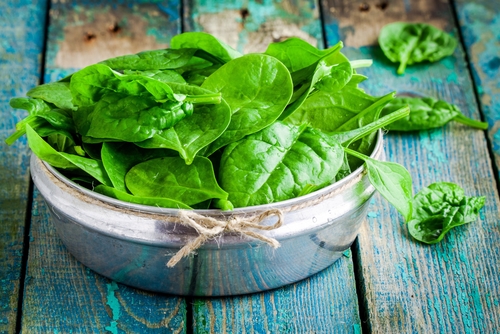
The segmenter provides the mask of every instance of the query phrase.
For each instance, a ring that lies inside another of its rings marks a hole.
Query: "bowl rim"
[[[220,209],[193,209],[191,210],[175,208],[166,208],[128,202],[116,199],[96,192],[82,186],[71,180],[65,176],[53,166],[33,154],[33,156],[41,162],[47,171],[64,184],[74,190],[93,199],[103,202],[114,207],[145,213],[165,215],[177,215],[180,210],[184,210],[191,211],[204,216],[232,216],[240,214],[242,215],[255,214],[255,212],[262,212],[274,209],[281,209],[292,206],[298,202],[309,202],[321,197],[345,186],[352,182],[359,177],[366,173],[364,165],[362,165],[345,177],[327,186],[305,195],[277,202],[252,206],[235,208],[231,210],[224,211]],[[370,158],[377,159],[381,157],[383,153],[383,132],[380,128],[377,132],[376,142],[372,152],[369,156]]]

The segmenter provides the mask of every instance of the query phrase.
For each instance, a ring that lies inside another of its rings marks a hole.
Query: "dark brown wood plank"
[[[32,221],[22,324],[23,333],[107,333],[182,333],[186,331],[186,301],[182,298],[145,292],[119,284],[95,273],[78,262],[66,249],[60,240],[49,218],[49,212],[41,196],[35,191],[32,213]],[[50,22],[45,69],[45,81],[53,81],[89,64],[114,56],[167,46],[169,39],[180,29],[179,5],[174,2],[137,1],[89,2],[53,1],[50,13]]]
[[[453,123],[439,129],[408,134],[388,133],[386,150],[387,158],[405,165],[413,175],[415,191],[435,181],[450,181],[461,185],[469,196],[486,195],[487,202],[477,221],[454,230],[439,244],[429,246],[417,243],[408,234],[402,218],[386,201],[379,198],[369,208],[369,224],[363,228],[358,238],[357,258],[362,289],[363,303],[362,321],[366,324],[366,329],[375,333],[495,333],[500,327],[500,293],[498,282],[500,275],[500,231],[498,227],[499,201],[484,132]],[[436,97],[456,104],[469,118],[480,119],[474,89],[461,45],[452,56],[435,63],[425,63],[409,67],[403,77],[396,74],[397,65],[388,62],[377,45],[377,37],[381,27],[394,21],[429,22],[457,36],[457,29],[450,3],[431,1],[386,1],[384,9],[380,7],[381,1],[365,1],[369,8],[361,8],[357,2],[330,0],[323,2],[328,45],[344,39],[349,58],[373,58],[374,66],[361,72],[369,77],[364,87],[373,94],[381,94],[396,90],[401,93]]]
[[[24,95],[27,90],[38,83],[40,78],[41,56],[43,49],[45,19],[47,7],[45,1],[0,2],[0,185],[0,333],[14,333],[16,329],[16,319],[18,312],[18,299],[22,290],[20,286],[23,262],[25,221],[28,214],[29,182],[29,152],[25,140],[20,140],[10,147],[3,141],[15,131],[15,123],[26,115],[25,111],[13,110],[9,105],[9,101],[13,96]]]

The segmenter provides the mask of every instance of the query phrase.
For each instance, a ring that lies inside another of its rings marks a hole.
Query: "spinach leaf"
[[[211,144],[206,154],[207,156],[226,145],[258,131],[272,124],[281,114],[291,98],[293,89],[290,74],[284,65],[273,57],[261,54],[249,54],[230,61],[224,65],[207,78],[201,87],[214,92],[220,92],[232,111],[231,121],[225,132]]]
[[[335,93],[344,87],[350,80],[353,72],[349,62],[345,57],[337,52],[333,52],[318,61],[314,70],[307,79],[304,80],[294,87],[294,93],[291,99],[290,103],[280,117],[281,121],[285,119],[301,106],[310,94],[311,94],[316,90],[320,90],[329,93]]]
[[[139,163],[155,158],[169,156],[172,154],[167,150],[163,149],[142,149],[133,144],[121,142],[114,143],[110,142],[105,142],[102,146],[101,153],[102,163],[115,189],[123,192],[127,192],[125,184],[125,175],[131,168]]]
[[[289,199],[326,184],[332,183],[343,162],[343,150],[341,144],[315,129],[304,126],[287,125],[281,122],[275,122],[270,126],[237,142],[232,143],[225,148],[221,159],[219,171],[219,178],[222,188],[230,194],[228,198],[235,207],[242,207],[271,203]]]
[[[192,49],[201,50],[215,57],[213,62],[225,63],[242,56],[242,54],[215,37],[207,33],[201,32],[185,32],[177,35],[172,38],[170,45],[172,49]],[[209,60],[211,59],[198,52],[197,56]]]
[[[115,139],[128,142],[138,142],[150,138],[156,133],[162,130],[173,126],[185,117],[192,115],[193,111],[193,104],[174,101],[168,101],[164,103],[158,103],[153,100],[136,96],[127,96],[115,93],[109,93],[101,97],[94,110],[88,117],[90,117],[90,124],[88,130],[84,135],[95,138],[110,139]]]
[[[181,74],[173,70],[145,70],[141,71],[135,70],[125,70],[123,73],[126,75],[137,75],[150,77],[156,80],[167,83],[186,83],[186,81]]]
[[[98,181],[103,184],[110,186],[112,185],[103,166],[101,161],[87,158],[72,154],[57,151],[41,137],[28,125],[26,125],[26,133],[30,149],[41,159],[47,162],[53,167],[67,169],[75,169],[79,168],[93,177]]]
[[[423,98],[397,97],[386,106],[382,111],[382,115],[389,113],[406,105],[410,107],[411,112],[407,117],[399,120],[386,126],[386,129],[397,131],[415,131],[431,129],[443,126],[452,120],[476,128],[486,130],[488,126],[487,122],[482,122],[470,119],[463,115],[458,107],[441,100],[427,97]]]
[[[172,199],[166,198],[159,198],[145,197],[135,196],[123,191],[119,190],[115,188],[103,185],[97,185],[94,189],[97,193],[126,202],[139,204],[158,207],[180,209],[192,209],[191,207],[181,202],[176,201]]]
[[[433,244],[442,240],[446,234],[453,228],[476,220],[480,209],[485,205],[485,197],[471,197],[465,196],[463,189],[454,183],[442,182],[434,183],[423,189],[416,195],[413,201],[413,218],[408,223],[408,227],[409,233],[417,240],[429,244]]]
[[[172,69],[177,69],[187,65],[194,55],[197,49],[184,49],[180,50],[172,49],[164,49],[160,50],[144,51],[136,54],[126,55],[108,59],[99,63],[110,67],[115,70],[136,70],[140,71]]]
[[[37,86],[28,91],[26,95],[33,98],[38,98],[52,104],[61,109],[65,109],[69,110],[74,109],[72,101],[72,94],[69,87],[69,83],[65,82],[51,82],[53,83],[48,83]]]
[[[136,145],[145,148],[166,148],[174,150],[178,152],[188,165],[192,163],[197,154],[220,136],[228,126],[231,119],[231,110],[224,100],[220,104],[212,105],[195,105],[193,115],[180,121],[172,127],[154,134],[150,139],[136,143]]]
[[[328,132],[337,131],[347,131],[369,123],[378,118],[383,107],[394,97],[394,92],[381,97],[374,97],[355,87],[349,85],[336,92],[332,93],[324,91],[319,91],[310,95],[298,109],[285,120],[288,123],[297,125],[304,124],[308,124],[312,127]]]
[[[345,152],[350,155],[354,156],[364,161],[370,182],[381,195],[387,200],[402,214],[406,221],[412,220],[412,179],[410,174],[403,166],[396,163],[376,160],[348,148],[344,148]]]
[[[214,173],[213,167],[209,159],[202,157],[195,158],[191,165],[186,165],[183,159],[176,157],[166,157],[149,160],[138,164],[131,168],[126,175],[125,180],[126,186],[133,195],[141,197],[167,198],[190,205],[193,205],[214,198],[227,199],[228,194],[218,185]]]
[[[269,44],[265,52],[265,54],[272,56],[281,61],[288,69],[292,73],[308,68],[310,71],[314,70],[319,60],[333,53],[337,53],[343,46],[342,42],[340,42],[330,48],[323,50],[318,49],[307,42],[301,39],[294,37],[282,41]]]
[[[124,75],[111,69],[110,67],[100,64],[96,64],[87,67],[73,74],[70,84],[70,88],[73,95],[73,102],[79,106],[88,106],[98,102],[105,94],[114,92],[123,94],[148,98],[157,101],[164,101],[168,100],[177,101],[183,101],[186,97],[182,95],[178,95],[174,93],[168,84],[145,76],[137,75]]]
[[[423,23],[415,23],[395,22],[382,27],[378,40],[381,48],[387,58],[391,61],[400,63],[397,72],[399,74],[403,74],[407,65],[425,61],[435,62],[446,56],[452,55],[457,45],[457,40],[453,37],[445,32],[431,25]]]

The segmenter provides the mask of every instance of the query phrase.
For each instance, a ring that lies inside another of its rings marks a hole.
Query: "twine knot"
[[[168,267],[174,267],[183,257],[187,256],[198,248],[208,240],[221,235],[225,232],[236,232],[249,237],[260,240],[268,244],[274,248],[278,248],[280,245],[276,239],[265,236],[253,230],[257,230],[266,231],[278,228],[283,225],[283,211],[276,209],[270,209],[258,215],[249,217],[233,216],[226,220],[220,220],[198,214],[192,211],[184,210],[179,211],[179,219],[177,222],[195,229],[199,235],[193,240],[188,243],[183,247],[171,258],[167,264]],[[277,222],[272,225],[260,225],[262,221],[271,216],[278,216]]]

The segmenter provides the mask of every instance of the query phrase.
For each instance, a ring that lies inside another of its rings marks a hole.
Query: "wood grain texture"
[[[0,333],[14,333],[16,325],[16,319],[20,286],[20,277],[22,265],[24,231],[29,193],[29,155],[26,140],[20,140],[10,147],[5,144],[4,140],[15,131],[15,123],[25,116],[25,111],[13,110],[9,105],[9,101],[13,96],[24,95],[27,90],[39,82],[40,74],[40,61],[43,48],[44,34],[44,24],[46,12],[46,1],[0,2],[0,185]]]
[[[301,38],[316,46],[323,46],[321,27],[319,19],[319,8],[317,2],[312,0],[284,1],[250,1],[234,0],[221,2],[217,1],[184,0],[184,26],[186,31],[203,31],[213,34],[242,53],[257,52],[264,52],[269,43],[279,41],[293,36]]]
[[[32,212],[32,224],[30,234],[30,248],[24,298],[22,326],[23,332],[30,333],[163,333],[185,333],[185,300],[178,298],[146,292],[118,284],[95,273],[78,262],[64,247],[50,221],[49,212],[40,194],[35,190]]]
[[[47,209],[41,197],[36,193],[32,210],[32,224],[30,234],[30,246],[23,307],[22,330],[27,333],[181,333],[186,331],[186,304],[184,299],[165,295],[148,293],[115,283],[89,270],[73,258],[62,244],[50,222]],[[164,47],[174,32],[179,29],[179,6],[175,3],[151,1],[83,2],[54,1],[51,7],[46,62],[45,80],[50,81],[60,78],[92,62],[121,54],[137,52],[150,48]],[[85,32],[92,28],[90,36]]]
[[[388,133],[386,147],[387,159],[400,163],[408,168],[413,177],[415,191],[435,181],[450,181],[461,185],[469,196],[485,195],[488,199],[477,221],[453,230],[440,244],[429,246],[417,243],[408,234],[402,218],[386,201],[376,197],[369,209],[369,224],[364,227],[358,237],[357,257],[363,301],[363,321],[370,332],[377,333],[494,333],[500,328],[500,291],[498,284],[500,265],[499,201],[484,132],[453,123],[439,129],[408,134]],[[480,118],[463,50],[460,46],[453,55],[433,64],[425,63],[409,67],[404,76],[396,76],[397,65],[387,61],[372,38],[368,44],[353,39],[345,50],[350,58],[373,58],[375,63],[372,67],[361,72],[370,77],[364,86],[367,91],[377,95],[396,90],[402,94],[432,96],[457,104],[470,118]],[[325,28],[329,45],[347,36],[377,35],[380,27],[403,17],[411,21],[427,21],[430,14],[432,22],[457,36],[457,31],[450,5],[445,2],[423,1],[390,1],[384,11],[407,14],[400,17],[377,12],[376,1],[370,2],[370,10],[361,14],[357,3],[345,1],[325,1]],[[364,15],[365,25],[359,26],[360,15]],[[362,30],[374,28],[375,32]]]
[[[193,327],[195,332],[202,333],[358,333],[360,326],[352,259],[344,257],[331,267],[309,279],[269,292],[240,297],[229,298],[195,299],[193,313]],[[189,30],[209,32],[244,53],[264,51],[269,43],[293,36],[301,37],[316,46],[323,46],[323,40],[319,18],[318,4],[313,1],[236,1],[226,2],[189,0],[185,4],[185,27]]]
[[[500,165],[500,101],[497,99],[500,94],[500,40],[498,37],[498,31],[500,31],[500,2],[483,0],[469,1],[457,0],[454,3],[459,22],[460,29],[462,33],[465,49],[467,53],[475,82],[475,88],[479,99],[481,110],[484,115],[485,119],[489,124],[488,135],[493,147],[494,158],[497,169]]]
[[[193,303],[193,329],[195,333],[359,333],[361,329],[358,313],[352,261],[351,257],[343,257],[331,266],[318,274],[297,283],[263,293],[227,298],[195,299]]]

